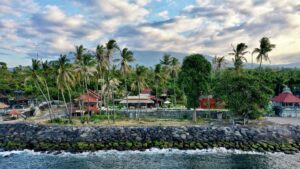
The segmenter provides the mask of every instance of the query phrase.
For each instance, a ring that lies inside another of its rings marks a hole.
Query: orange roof
[[[292,94],[293,93],[287,93],[286,92],[279,94],[280,95],[274,97],[272,100],[273,101],[283,103],[300,103],[300,99]]]
[[[21,115],[22,113],[15,109],[12,110],[8,113],[11,115]]]

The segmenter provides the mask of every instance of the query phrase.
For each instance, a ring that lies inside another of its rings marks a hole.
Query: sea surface
[[[113,150],[107,151],[88,152],[76,154],[73,154],[65,152],[56,152],[46,153],[34,152],[29,150],[21,151],[0,152],[0,169],[100,169],[104,168],[113,169],[300,169],[300,154],[289,155],[281,153],[268,153],[246,152],[235,150],[228,150],[221,148],[216,149],[200,150],[188,150],[186,151],[174,149],[152,149],[144,151],[125,151],[121,152]]]

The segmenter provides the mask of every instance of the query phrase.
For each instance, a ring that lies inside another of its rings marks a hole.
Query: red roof
[[[285,92],[280,94],[279,95],[274,97],[274,98],[271,100],[275,102],[288,103],[300,103],[300,99],[292,94],[292,93]]]
[[[94,91],[88,90],[88,92],[83,94],[76,98],[76,100],[78,100],[86,102],[96,102],[100,100],[101,100],[101,96]]]
[[[8,113],[11,115],[15,115],[13,116],[17,115],[21,115],[22,113],[15,109],[12,110]]]

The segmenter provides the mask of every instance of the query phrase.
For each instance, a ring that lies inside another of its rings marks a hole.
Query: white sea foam
[[[74,156],[83,157],[92,156],[111,155],[118,155],[139,154],[147,154],[151,155],[160,154],[188,154],[195,155],[216,154],[244,154],[257,155],[261,155],[268,154],[278,156],[284,155],[284,153],[274,153],[270,152],[264,153],[252,151],[246,151],[231,149],[222,148],[202,149],[190,150],[168,149],[164,149],[152,148],[144,151],[134,150],[125,151],[111,150],[103,150],[92,152],[86,151],[88,152],[77,153],[73,153],[61,151],[53,152],[36,152],[32,150],[14,151],[4,151],[0,152],[0,157],[8,157],[13,155],[22,154],[38,155],[43,154],[52,155],[65,156]],[[297,154],[300,155],[300,153]]]

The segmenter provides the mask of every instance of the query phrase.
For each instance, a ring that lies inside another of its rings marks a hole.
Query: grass
[[[183,126],[200,125],[204,125],[210,123],[206,119],[198,118],[197,122],[195,123],[190,120],[186,119],[171,119],[151,118],[131,119],[124,119],[119,116],[116,116],[116,119],[114,124],[111,116],[109,121],[107,120],[107,116],[105,115],[94,115],[89,119],[89,123],[87,118],[89,117],[85,116],[78,118],[73,118],[72,120],[72,124],[68,124],[68,119],[54,119],[51,124],[50,121],[47,121],[48,124],[68,125],[83,126]]]

